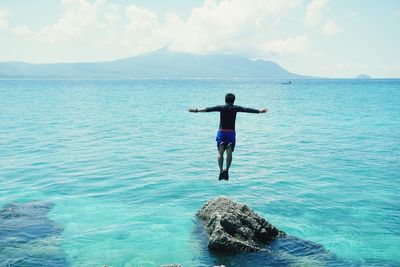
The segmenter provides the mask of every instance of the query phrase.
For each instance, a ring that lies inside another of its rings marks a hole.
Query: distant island
[[[192,79],[203,78],[201,79],[214,78],[261,78],[292,79],[311,78],[306,76],[297,75],[286,70],[274,62],[265,60],[253,60],[238,56],[230,55],[198,55],[169,51],[166,47],[158,50],[138,56],[106,62],[82,63],[66,63],[36,64],[20,62],[0,62],[0,78],[13,78],[74,79],[99,79],[103,78],[130,79],[180,79],[185,78]]]
[[[364,74],[360,74],[356,76],[355,79],[371,79],[371,76]]]

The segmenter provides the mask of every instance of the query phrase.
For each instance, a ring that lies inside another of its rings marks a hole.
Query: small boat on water
[[[294,84],[290,81],[286,82],[281,82],[282,85],[289,85]]]

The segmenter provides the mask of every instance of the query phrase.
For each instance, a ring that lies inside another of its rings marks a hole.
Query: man
[[[234,151],[236,140],[235,128],[235,124],[236,116],[237,112],[256,113],[264,113],[268,110],[264,108],[259,110],[250,108],[245,108],[240,106],[234,105],[235,95],[231,93],[227,93],[225,97],[225,105],[218,106],[201,109],[189,109],[189,112],[220,112],[220,120],[219,129],[216,137],[218,152],[218,163],[220,170],[219,180],[226,179],[224,180],[229,180],[229,170],[232,160],[232,152]],[[226,150],[226,169],[223,169],[224,153]]]

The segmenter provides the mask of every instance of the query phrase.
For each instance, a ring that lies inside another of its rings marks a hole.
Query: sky
[[[0,61],[20,61],[36,63],[108,61],[142,54],[164,47],[170,50],[196,54],[232,54],[254,59],[262,59],[274,61],[291,72],[304,75],[339,78],[351,78],[363,73],[376,78],[400,78],[400,0],[384,0],[380,1],[368,0],[34,0],[0,0]]]

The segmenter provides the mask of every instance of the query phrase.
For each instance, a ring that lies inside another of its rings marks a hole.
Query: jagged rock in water
[[[212,250],[232,252],[254,251],[267,250],[265,245],[270,241],[278,237],[283,237],[287,235],[284,232],[279,230],[264,219],[247,206],[236,202],[226,197],[217,197],[207,202],[196,214],[204,223],[209,238],[208,247]]]

